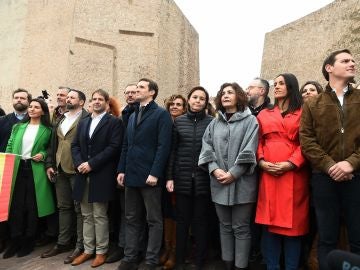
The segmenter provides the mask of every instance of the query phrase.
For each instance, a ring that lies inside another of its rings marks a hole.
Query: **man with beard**
[[[41,247],[39,246],[44,246],[51,243],[55,241],[59,232],[58,229],[58,211],[53,214],[49,215],[45,217],[46,231],[40,235],[39,239],[36,242],[36,246]],[[66,105],[67,95],[71,89],[67,87],[59,86],[57,94],[57,106],[54,110],[50,116],[52,125],[56,125],[66,111]]]
[[[248,97],[249,103],[249,107],[251,111],[254,116],[257,116],[259,112],[263,109],[267,107],[270,102],[270,98],[268,97],[269,89],[269,84],[267,80],[257,77],[250,84],[247,88],[246,91]]]
[[[268,81],[259,77],[255,77],[250,83],[246,90],[246,95],[247,93],[249,103],[249,107],[253,115],[256,116],[260,113],[260,111],[266,108],[270,103],[270,99],[268,96],[270,86]],[[256,207],[254,207],[253,217],[251,221],[251,248],[249,260],[250,264],[256,263],[260,263],[262,268],[266,267],[262,260],[261,249],[261,236],[262,226],[255,223],[255,211]]]
[[[62,116],[67,110],[66,109],[67,96],[70,90],[70,88],[61,86],[58,88],[57,97],[57,106],[54,110],[51,120],[53,124],[56,124]]]
[[[13,125],[17,123],[23,119],[27,113],[27,109],[29,105],[29,103],[32,98],[31,94],[27,90],[20,88],[12,92],[13,104],[14,112],[0,118],[0,152],[5,152],[8,140],[10,137]],[[7,232],[7,222],[0,222],[0,253],[2,253],[6,246],[6,241],[8,233]]]
[[[136,93],[136,84],[128,84],[125,89],[124,94],[125,96],[125,100],[127,104],[125,108],[122,111],[122,119],[125,126],[126,127],[130,116],[135,110],[135,109],[138,105],[138,101],[137,103],[135,99]]]
[[[63,115],[55,125],[53,129],[51,141],[48,151],[48,155],[46,161],[47,174],[50,181],[54,182],[55,186],[57,200],[57,204],[59,211],[59,233],[57,243],[53,248],[41,254],[41,258],[48,258],[70,250],[72,247],[71,242],[73,235],[73,228],[76,228],[77,240],[75,249],[64,261],[65,264],[72,263],[73,260],[82,253],[83,249],[82,220],[80,205],[72,199],[72,192],[74,185],[76,172],[73,163],[71,153],[71,145],[76,133],[78,122],[89,115],[83,108],[86,100],[85,94],[79,90],[71,89],[66,98],[66,108],[67,112]]]

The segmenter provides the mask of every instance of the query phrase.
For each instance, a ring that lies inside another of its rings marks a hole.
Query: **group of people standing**
[[[21,155],[13,183],[9,221],[11,240],[2,257],[25,256],[34,249],[38,218],[54,213],[56,200],[59,216],[59,233],[56,246],[40,256],[46,258],[71,250],[76,235],[75,250],[63,261],[75,266],[95,257],[90,266],[94,267],[122,258],[118,270],[137,270],[141,259],[145,261],[139,269],[152,270],[160,263],[166,269],[186,269],[189,233],[194,237],[194,266],[199,270],[204,268],[208,246],[211,210],[215,209],[218,220],[222,261],[226,270],[247,269],[252,251],[261,251],[268,270],[285,269],[298,269],[304,244],[313,245],[314,237],[306,244],[303,236],[308,235],[310,226],[317,224],[319,270],[330,269],[325,256],[337,246],[340,219],[343,215],[348,232],[350,251],[360,255],[360,200],[359,193],[360,143],[360,92],[352,86],[355,74],[355,62],[349,50],[340,50],[330,54],[323,63],[322,72],[328,83],[324,91],[316,81],[308,81],[300,89],[296,75],[284,72],[274,78],[274,105],[268,99],[269,83],[261,78],[255,78],[245,91],[236,83],[223,83],[215,98],[216,114],[212,113],[207,90],[200,86],[190,89],[186,99],[180,95],[173,95],[166,100],[165,109],[154,103],[159,91],[157,83],[144,77],[135,85],[128,85],[125,91],[127,105],[122,111],[121,119],[109,114],[109,94],[100,88],[91,95],[92,110],[90,114],[83,108],[86,98],[80,90],[59,88],[58,101],[65,95],[65,106],[55,109],[52,124],[46,102],[40,98],[32,99],[27,90],[19,89],[13,93],[15,113],[0,118],[2,151]],[[109,251],[109,228],[113,222],[108,210],[109,204],[117,195],[120,204],[113,207],[120,215],[117,248]],[[311,208],[315,213],[315,220],[310,219]],[[53,199],[52,182],[57,196]]]

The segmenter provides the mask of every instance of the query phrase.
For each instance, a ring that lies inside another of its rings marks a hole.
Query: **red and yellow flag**
[[[14,167],[16,159],[20,157],[18,156],[13,154],[5,153],[0,153],[0,222],[8,220],[9,208],[11,192],[12,183],[14,172]]]

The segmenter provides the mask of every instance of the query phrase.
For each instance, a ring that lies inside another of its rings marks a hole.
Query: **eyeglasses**
[[[132,95],[134,95],[138,92],[134,91],[127,91],[129,92],[124,92],[125,96],[126,94],[127,96],[131,94]]]
[[[255,86],[251,85],[253,86],[249,86],[245,89],[250,90],[256,88],[265,88],[262,86]]]

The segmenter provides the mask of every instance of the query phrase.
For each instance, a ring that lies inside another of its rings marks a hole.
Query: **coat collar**
[[[94,131],[90,140],[93,140],[91,139],[95,138],[97,132],[108,122],[111,117],[110,114],[106,113],[105,114],[100,121],[96,127]],[[90,123],[92,119],[91,117],[85,117],[86,124],[85,126],[89,127],[86,130],[86,137],[89,137],[89,131]]]
[[[246,108],[243,112],[239,111],[233,114],[229,120],[226,119],[226,116],[224,112],[220,111],[218,111],[218,118],[223,121],[227,122],[231,122],[240,121],[252,115],[251,111],[247,106]]]
[[[188,118],[192,119],[192,120],[196,119],[197,120],[203,120],[201,119],[205,118],[206,114],[205,110],[203,110],[199,112],[193,112],[189,110],[188,110],[186,114]]]
[[[147,104],[142,114],[141,120],[140,121],[138,125],[139,125],[155,111],[158,107],[154,100]],[[135,121],[136,123],[136,118],[139,111],[139,107],[140,107],[139,105],[136,109],[136,114]]]

